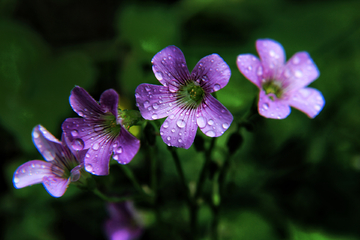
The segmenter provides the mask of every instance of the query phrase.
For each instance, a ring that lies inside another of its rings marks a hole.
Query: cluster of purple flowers
[[[122,164],[128,164],[139,151],[140,141],[127,130],[130,126],[123,118],[124,114],[118,107],[119,95],[115,90],[110,89],[103,92],[98,103],[84,88],[77,86],[71,92],[69,100],[72,108],[82,118],[67,118],[62,125],[63,134],[60,141],[39,124],[34,128],[32,134],[34,144],[45,160],[33,160],[23,164],[14,173],[13,182],[17,189],[42,182],[48,192],[55,197],[62,196],[70,183],[86,184],[86,179],[92,175],[109,175],[109,162],[111,158]],[[219,55],[214,54],[201,58],[190,74],[183,54],[180,49],[174,46],[169,46],[156,54],[152,60],[152,70],[161,85],[141,84],[135,90],[136,105],[144,119],[151,120],[165,118],[160,129],[160,135],[166,145],[188,149],[192,144],[198,129],[209,137],[219,137],[228,129],[233,121],[233,115],[212,94],[226,86],[231,76],[230,68]],[[290,106],[298,109],[313,119],[324,107],[324,99],[320,91],[306,86],[319,77],[319,71],[307,52],[298,52],[285,64],[285,52],[281,44],[271,39],[256,40],[256,46],[260,59],[251,54],[242,54],[237,57],[237,66],[241,73],[259,88],[258,109],[259,114],[267,118],[282,119],[290,115]],[[129,205],[109,205],[110,212],[116,213],[106,224],[108,235],[113,239],[134,239],[141,233],[140,228],[134,228],[120,216],[129,215]],[[123,226],[119,229],[113,225]]]

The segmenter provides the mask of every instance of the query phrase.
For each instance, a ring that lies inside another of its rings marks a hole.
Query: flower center
[[[269,80],[271,81],[266,82],[262,85],[263,89],[267,95],[271,94],[276,96],[276,98],[280,98],[282,97],[283,91],[281,82],[273,80]],[[269,96],[270,99],[273,100],[274,100],[273,96]]]
[[[193,107],[191,108],[196,108],[202,101],[204,97],[205,93],[202,87],[200,86],[195,82],[192,81],[187,84],[188,85],[183,86],[179,89],[178,96],[177,96],[179,101],[180,101],[187,104],[187,105]]]
[[[98,130],[104,134],[109,134],[113,137],[114,137],[118,136],[121,130],[121,128],[119,124],[117,122],[116,118],[113,114],[109,113],[108,113],[103,116],[103,118],[104,122],[100,125],[100,129],[96,129]]]

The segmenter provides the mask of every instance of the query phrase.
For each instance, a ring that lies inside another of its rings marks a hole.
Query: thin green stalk
[[[135,176],[131,170],[131,169],[128,168],[127,165],[118,164],[120,165],[118,166],[120,166],[127,176],[131,181],[133,185],[137,190],[140,194],[148,196],[148,195],[140,185],[136,178],[135,177]]]

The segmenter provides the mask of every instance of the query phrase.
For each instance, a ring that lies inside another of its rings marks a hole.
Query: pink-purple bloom
[[[205,135],[211,137],[217,137],[222,135],[229,127],[233,120],[232,114],[216,99],[210,94],[221,89],[228,83],[231,73],[229,67],[219,55],[215,54],[210,55],[203,58],[198,62],[190,74],[186,64],[185,58],[180,49],[174,46],[169,46],[156,54],[151,61],[153,65],[152,69],[156,77],[162,85],[142,84],[137,87],[135,96],[141,115],[148,120],[153,120],[167,117],[163,123],[160,130],[160,134],[164,142],[170,146],[185,148],[189,148],[193,143],[198,126]]]
[[[105,228],[106,234],[109,240],[130,240],[137,239],[143,233],[143,228],[140,219],[135,210],[132,202],[126,201],[128,202],[114,203],[108,203],[107,208],[110,218],[105,223]]]
[[[35,160],[29,161],[23,164],[15,171],[13,179],[14,186],[17,188],[21,188],[42,182],[47,191],[54,197],[61,197],[65,192],[68,186],[72,182],[77,182],[81,178],[83,173],[87,173],[83,169],[83,159],[86,151],[74,151],[68,148],[63,135],[62,138],[62,142],[57,139],[41,125],[37,125],[33,130],[32,134],[33,142],[46,161],[40,160]]]
[[[258,105],[259,114],[267,118],[281,119],[285,118],[290,114],[291,106],[307,114],[310,118],[314,118],[322,109],[325,103],[323,96],[320,91],[306,86],[319,77],[319,70],[307,52],[299,52],[295,54],[285,63],[285,52],[281,44],[271,39],[261,39],[256,41],[256,48],[261,60],[251,54],[242,54],[237,57],[237,66],[242,74],[260,89]]]
[[[121,164],[126,164],[130,162],[139,150],[140,145],[140,141],[130,133],[122,124],[122,118],[120,118],[118,111],[118,106],[119,98],[118,94],[115,90],[111,89],[104,91],[100,97],[99,103],[92,98],[88,92],[77,85],[72,91],[70,97],[70,104],[73,109],[81,118],[69,118],[64,121],[62,128],[72,148],[76,150],[87,150],[84,161],[85,169],[89,172],[96,175],[105,175],[109,174],[109,162],[111,157]]]

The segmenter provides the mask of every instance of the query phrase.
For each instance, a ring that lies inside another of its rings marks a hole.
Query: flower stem
[[[127,176],[131,181],[133,185],[141,195],[148,196],[148,195],[140,185],[132,171],[125,165],[121,164],[119,164],[119,165],[125,173]]]

